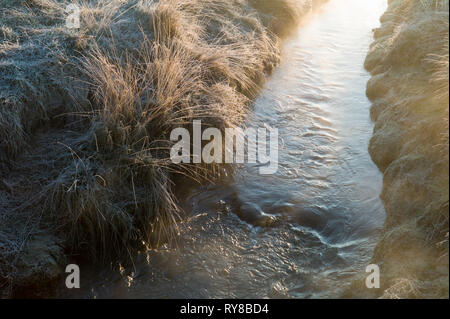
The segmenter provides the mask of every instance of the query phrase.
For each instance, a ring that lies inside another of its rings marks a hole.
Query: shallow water
[[[283,297],[308,298],[337,297],[357,274],[363,274],[375,247],[385,214],[379,195],[382,185],[382,176],[368,155],[368,144],[373,128],[369,114],[370,104],[365,95],[365,86],[369,76],[363,68],[363,62],[372,38],[372,29],[378,26],[378,20],[387,5],[385,0],[331,0],[317,12],[313,14],[285,44],[283,62],[267,82],[261,95],[255,102],[248,126],[260,127],[266,124],[278,128],[281,141],[278,173],[270,176],[259,175],[257,166],[245,165],[231,178],[215,185],[186,190],[189,218],[186,222],[177,248],[163,247],[137,259],[132,272],[114,279],[108,276],[85,283],[90,288],[85,295],[89,297],[161,298],[246,298]],[[253,211],[259,211],[278,220],[270,227],[258,227],[245,222]]]

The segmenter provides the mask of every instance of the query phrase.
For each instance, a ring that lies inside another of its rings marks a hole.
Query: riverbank
[[[349,290],[348,297],[413,298],[449,298],[449,248],[448,244],[449,190],[448,126],[449,112],[449,90],[448,1],[413,1],[391,0],[387,12],[381,17],[381,27],[375,30],[373,42],[364,66],[371,72],[372,77],[367,86],[367,95],[373,103],[371,111],[372,118],[376,123],[369,150],[374,161],[384,174],[384,185],[381,197],[385,206],[387,217],[381,239],[375,250],[372,263],[379,265],[381,270],[381,288],[370,291],[364,287],[364,278]]]
[[[11,1],[1,0],[1,15],[0,115],[0,289],[3,297],[26,296],[45,296],[51,285],[61,277],[66,263],[77,256],[93,262],[118,261],[130,256],[134,251],[160,243],[179,231],[176,223],[181,213],[173,193],[173,183],[177,175],[184,175],[195,180],[206,178],[213,179],[220,174],[222,167],[174,165],[169,161],[169,135],[172,127],[187,126],[194,118],[221,128],[241,125],[251,101],[257,94],[265,78],[279,62],[279,36],[299,21],[300,17],[311,10],[312,1],[273,0],[270,6],[263,0],[220,1],[194,0],[181,3],[177,1],[80,1],[80,29],[67,29],[65,8],[68,2],[44,0]]]

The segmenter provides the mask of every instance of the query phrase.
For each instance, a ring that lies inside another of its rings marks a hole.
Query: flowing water
[[[365,95],[365,86],[369,76],[363,68],[363,62],[372,38],[372,29],[378,26],[378,21],[387,4],[385,0],[331,0],[315,13],[284,44],[283,62],[267,82],[259,98],[255,101],[248,125],[254,127],[270,126],[278,128],[281,142],[279,154],[279,172],[274,175],[259,175],[256,165],[243,165],[232,178],[214,185],[185,190],[188,217],[177,248],[163,247],[137,259],[131,273],[112,279],[107,276],[90,283],[88,297],[189,298],[250,298],[277,297],[310,298],[337,297],[357,275],[364,274],[377,241],[384,219],[384,211],[379,195],[382,185],[382,176],[368,155],[368,144],[373,128],[369,114],[370,104]],[[271,216],[276,222],[269,227],[260,227],[246,222],[256,212],[261,216]]]

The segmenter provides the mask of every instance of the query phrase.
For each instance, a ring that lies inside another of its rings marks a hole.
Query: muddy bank
[[[381,197],[385,205],[387,217],[381,239],[375,250],[372,262],[379,265],[381,270],[381,289],[371,292],[363,286],[363,279],[349,291],[349,297],[416,298],[448,298],[449,290],[448,238],[449,194],[448,123],[449,114],[448,67],[448,1],[415,1],[391,0],[387,12],[381,17],[382,26],[374,31],[375,40],[371,46],[365,64],[372,76],[367,86],[367,94],[373,104],[370,114],[376,123],[369,150],[374,161],[384,174],[384,184]]]
[[[223,1],[193,0],[182,2],[169,0],[159,1],[86,1],[80,2],[80,28],[76,30],[66,28],[66,1],[48,0],[29,0],[21,1],[1,0],[0,51],[0,289],[2,296],[45,296],[49,283],[59,279],[68,260],[81,256],[89,263],[121,260],[135,251],[165,240],[179,230],[174,227],[181,213],[172,189],[176,175],[181,174],[197,180],[204,178],[212,179],[220,174],[222,167],[205,167],[175,166],[168,161],[169,133],[173,128],[183,126],[197,119],[220,128],[238,126],[244,120],[250,103],[257,94],[265,78],[279,62],[279,37],[311,9],[313,1],[278,0],[269,2],[256,0]]]

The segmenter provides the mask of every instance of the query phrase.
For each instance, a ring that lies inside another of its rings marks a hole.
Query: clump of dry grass
[[[173,175],[181,174],[195,180],[214,177],[219,168],[212,166],[175,165],[171,163],[169,150],[171,145],[169,138],[171,130],[178,127],[190,128],[193,119],[201,119],[205,123],[222,129],[242,124],[249,102],[247,96],[253,96],[259,88],[265,69],[265,63],[277,63],[269,60],[275,56],[276,48],[275,38],[266,33],[261,25],[258,34],[253,31],[247,34],[237,29],[233,37],[224,42],[219,34],[212,42],[205,41],[199,29],[199,14],[189,14],[179,2],[167,0],[153,4],[139,2],[140,15],[150,15],[145,21],[151,21],[152,40],[144,33],[142,46],[139,50],[126,52],[121,56],[114,50],[95,49],[82,61],[82,68],[90,82],[93,107],[94,111],[90,112],[92,139],[91,146],[103,160],[101,167],[108,167],[108,174],[102,174],[100,178],[104,185],[99,186],[95,178],[85,184],[84,188],[69,197],[62,195],[63,208],[71,213],[72,220],[76,220],[75,235],[81,233],[89,237],[89,241],[119,246],[125,243],[127,250],[134,239],[149,244],[160,238],[174,237],[170,234],[178,231],[175,227],[179,212],[172,190]],[[118,192],[127,193],[131,207],[115,207],[108,198],[108,194],[114,197]],[[203,8],[213,7],[223,2],[201,0],[189,2]],[[92,231],[86,235],[87,223],[103,230],[97,239]],[[118,164],[109,163],[105,158],[114,158]],[[80,242],[80,238],[76,237],[75,242]]]
[[[449,0],[392,0],[381,20],[383,25],[375,31],[375,41],[368,54],[365,65],[373,75],[367,86],[367,95],[374,103],[373,112],[376,121],[375,130],[369,149],[373,159],[384,173],[384,182],[382,196],[385,205],[387,216],[383,234],[374,254],[374,263],[383,263],[386,276],[386,289],[390,285],[396,290],[395,278],[416,278],[427,285],[420,289],[427,296],[448,296],[448,272],[449,170],[448,155],[449,143],[448,132],[449,110],[448,36]],[[405,297],[413,296],[415,292],[406,284]],[[399,237],[411,239],[400,244]]]
[[[401,278],[395,281],[395,282],[389,289],[385,290],[383,294],[379,299],[398,299],[417,298],[421,295],[417,287],[418,285],[416,280],[404,278]]]
[[[87,251],[98,259],[119,255],[126,256],[138,249],[175,237],[180,211],[173,190],[177,176],[185,176],[194,180],[211,180],[220,175],[224,168],[217,165],[174,165],[169,159],[171,143],[169,137],[173,127],[191,128],[192,120],[201,119],[203,124],[222,129],[242,125],[251,100],[258,92],[266,76],[279,61],[278,38],[263,24],[281,13],[293,17],[287,20],[280,19],[276,24],[296,22],[301,11],[297,8],[311,1],[277,1],[282,7],[279,12],[267,11],[260,3],[250,2],[264,12],[264,18],[245,0],[196,0],[78,1],[81,11],[81,28],[77,31],[64,29],[64,10],[68,2],[63,0],[28,0],[25,7],[18,7],[5,0],[7,4],[0,13],[7,23],[1,30],[8,42],[1,43],[0,50],[11,63],[11,79],[18,86],[6,92],[18,100],[4,99],[8,105],[0,110],[0,162],[7,163],[22,159],[23,147],[39,128],[39,138],[46,147],[33,149],[33,153],[46,152],[53,140],[60,140],[57,158],[52,153],[37,157],[45,169],[34,180],[40,188],[19,207],[23,211],[33,211],[35,206],[46,212],[39,220],[65,240],[68,250]],[[23,71],[34,76],[18,78],[14,59],[26,60],[24,42],[37,53],[33,56],[51,56],[42,64],[31,64]],[[13,45],[18,24],[32,34]],[[17,94],[25,86],[27,91]]]
[[[423,1],[421,2],[425,10],[431,11],[436,15],[435,22],[439,27],[437,31],[428,36],[426,43],[432,50],[425,59],[431,74],[430,79],[430,83],[433,89],[433,99],[436,104],[440,106],[442,117],[440,125],[444,129],[441,135],[441,143],[435,146],[440,150],[444,167],[446,167],[448,175],[449,147],[449,10],[449,1]],[[442,195],[436,207],[431,208],[429,214],[426,219],[429,230],[428,238],[430,242],[435,243],[437,241],[444,254],[448,256],[449,200],[449,196],[448,179],[446,185],[442,185],[438,191]]]

